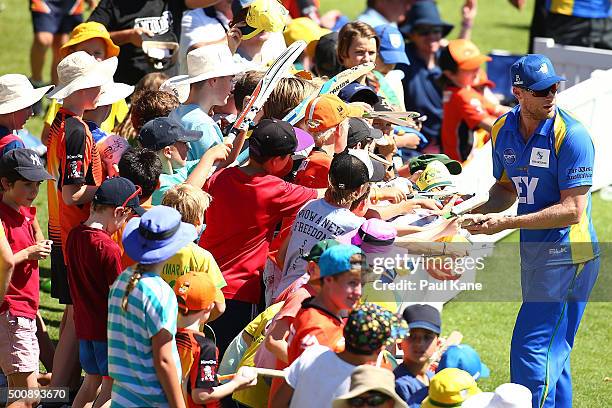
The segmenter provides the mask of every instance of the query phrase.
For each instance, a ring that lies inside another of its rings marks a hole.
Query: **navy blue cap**
[[[441,334],[441,319],[440,312],[432,306],[424,304],[415,304],[405,308],[402,315],[404,319],[407,322],[410,329],[419,328],[429,330],[437,334]]]
[[[204,132],[187,130],[178,122],[167,117],[160,117],[148,121],[141,129],[138,139],[142,147],[157,151],[162,149],[167,146],[171,146],[176,142],[188,142],[200,140]]]
[[[380,98],[372,88],[358,83],[351,83],[347,85],[339,92],[338,97],[344,101],[348,103],[355,102],[363,102],[368,104],[372,106],[380,102]]]
[[[410,9],[407,16],[406,21],[400,28],[400,31],[405,34],[409,34],[413,32],[415,27],[422,26],[434,26],[442,28],[442,36],[444,37],[450,33],[454,26],[453,25],[442,20],[435,2],[430,0],[426,0],[422,1],[417,1]]]
[[[104,180],[94,195],[93,202],[97,204],[108,205],[116,207],[127,207],[132,209],[137,215],[142,216],[145,211],[140,205],[139,197],[141,193],[141,188],[136,186],[129,180],[123,177],[115,177]]]
[[[15,172],[28,181],[41,182],[45,180],[51,180],[55,178],[47,172],[39,155],[34,150],[23,148],[18,148],[9,151],[0,158],[0,176],[2,176]]]
[[[517,60],[510,68],[511,82],[513,86],[530,89],[536,91],[543,90],[561,81],[566,81],[565,77],[557,76],[551,62],[548,57],[540,54],[529,54]]]
[[[405,44],[403,36],[397,27],[389,24],[386,24],[375,27],[376,33],[380,40],[379,54],[385,64],[402,64],[411,65],[405,51]]]
[[[476,381],[480,378],[488,378],[490,375],[490,370],[481,360],[479,355],[471,346],[464,344],[449,346],[442,356],[437,369],[436,373],[446,368],[457,368],[468,372]]]

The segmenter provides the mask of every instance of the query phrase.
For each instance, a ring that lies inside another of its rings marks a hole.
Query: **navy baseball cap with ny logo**
[[[517,60],[510,68],[512,86],[524,88],[536,91],[543,90],[561,81],[565,81],[565,78],[557,75],[551,62],[548,57],[540,54],[529,54]]]

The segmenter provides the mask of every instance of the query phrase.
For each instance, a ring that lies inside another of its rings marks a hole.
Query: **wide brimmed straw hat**
[[[75,92],[79,90],[101,86],[111,81],[117,68],[118,61],[116,57],[112,57],[102,61],[97,61],[94,57],[83,51],[79,51],[69,55],[59,62],[57,69],[59,84],[48,96],[54,99],[63,99]]]
[[[130,96],[134,91],[135,87],[124,83],[116,83],[111,81],[104,84],[102,87],[100,95],[98,99],[97,106],[104,106],[111,105]]]
[[[33,105],[41,99],[49,90],[53,88],[53,85],[38,88],[34,88],[26,76],[19,74],[7,74],[0,76],[0,114],[5,114],[15,112]]]
[[[204,47],[196,48],[187,54],[187,65],[188,71],[187,76],[174,82],[174,86],[186,83],[194,83],[213,78],[235,75],[243,71],[243,67],[234,62],[231,51],[226,44],[212,44]]]

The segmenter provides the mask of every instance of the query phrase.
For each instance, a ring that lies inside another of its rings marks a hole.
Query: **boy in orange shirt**
[[[324,251],[319,260],[320,275],[319,280],[322,289],[316,296],[304,302],[293,323],[289,340],[288,352],[288,363],[290,364],[298,358],[306,348],[317,344],[326,346],[335,351],[341,351],[344,347],[342,331],[344,324],[340,314],[352,309],[357,303],[361,296],[361,274],[367,267],[365,256],[359,248],[352,245],[336,245]]]
[[[441,80],[443,87],[443,113],[441,137],[442,152],[446,154],[453,160],[464,161],[469,157],[473,146],[479,146],[488,140],[488,135],[497,117],[508,111],[508,107],[493,104],[471,86],[475,79],[483,62],[490,61],[490,57],[481,54],[475,44],[468,40],[458,39],[450,41],[448,47],[442,50],[439,59],[439,65],[443,72]],[[484,130],[485,134],[477,135],[479,129]]]

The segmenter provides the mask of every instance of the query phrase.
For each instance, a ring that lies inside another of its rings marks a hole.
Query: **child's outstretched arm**
[[[201,189],[204,185],[210,174],[215,162],[226,160],[230,152],[232,145],[222,144],[218,144],[207,150],[205,154],[201,157],[200,161],[189,175],[185,181],[185,183],[189,184]]]
[[[175,408],[185,408],[185,403],[182,392],[179,379],[176,373],[176,369],[172,355],[173,342],[172,341],[173,337],[171,333],[165,329],[162,329],[152,337],[152,347],[154,364],[157,376],[166,395],[170,407]]]
[[[193,401],[197,404],[205,404],[209,402],[216,401],[230,395],[235,391],[251,386],[256,385],[257,381],[257,376],[254,370],[249,367],[242,366],[238,371],[232,380],[224,384],[215,387],[207,388],[197,388],[193,389],[191,394]]]

